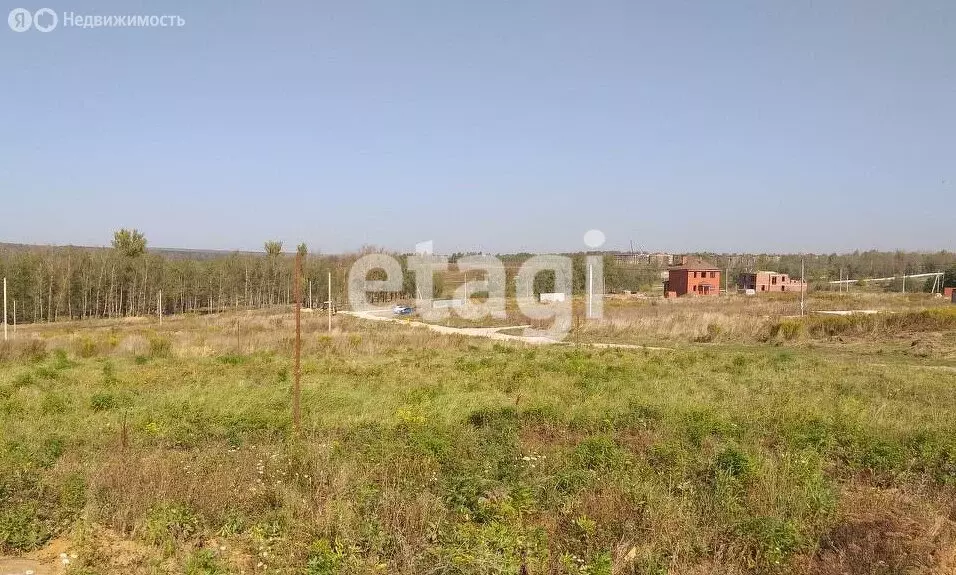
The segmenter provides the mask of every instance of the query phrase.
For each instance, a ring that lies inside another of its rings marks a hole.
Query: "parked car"
[[[414,310],[412,307],[400,305],[396,305],[393,309],[393,313],[396,315],[410,315]]]

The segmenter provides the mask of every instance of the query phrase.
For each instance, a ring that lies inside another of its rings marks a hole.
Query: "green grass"
[[[290,412],[291,364],[283,334],[272,324],[261,333],[274,336],[239,354],[217,326],[197,323],[160,333],[111,331],[112,347],[94,332],[66,354],[53,336],[42,354],[35,343],[0,364],[0,553],[19,553],[39,547],[53,537],[95,524],[141,545],[154,557],[131,572],[210,573],[261,572],[324,574],[398,573],[517,574],[524,562],[531,573],[680,573],[709,566],[721,572],[809,572],[825,541],[846,522],[847,513],[867,506],[845,496],[862,488],[913,494],[914,501],[945,497],[956,485],[956,384],[936,371],[807,348],[694,346],[668,351],[514,346],[345,321],[332,336],[305,334],[309,344],[303,360],[303,434],[294,440]],[[219,554],[203,547],[212,538],[226,542],[236,555]],[[142,349],[122,350],[125,335],[142,339]],[[108,572],[109,553],[84,565]],[[210,351],[192,354],[198,337]]]

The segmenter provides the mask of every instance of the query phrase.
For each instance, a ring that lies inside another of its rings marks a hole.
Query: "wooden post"
[[[332,326],[332,293],[331,272],[328,272],[328,331],[331,332]]]
[[[301,424],[300,402],[301,386],[301,368],[300,364],[301,346],[301,291],[300,287],[302,259],[301,254],[297,254],[295,261],[294,279],[295,313],[295,323],[296,333],[295,337],[294,362],[293,410],[293,428],[296,435],[300,434]]]
[[[7,332],[7,279],[5,276],[3,279],[3,327],[4,341],[8,339]]]
[[[162,311],[162,291],[160,290],[157,294],[157,312],[159,324],[162,325],[163,316]]]
[[[237,355],[241,355],[240,329],[240,321],[238,317],[236,320],[236,336],[237,346],[236,351]]]
[[[14,298],[13,303],[13,330],[14,338],[16,338],[17,330],[17,302]]]

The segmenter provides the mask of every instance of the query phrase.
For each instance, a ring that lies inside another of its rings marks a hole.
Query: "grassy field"
[[[847,318],[788,318],[793,300],[647,302],[609,301],[607,321],[597,326],[578,325],[570,340],[671,344],[663,351],[512,345],[339,316],[330,335],[323,317],[306,316],[303,337],[303,433],[295,438],[290,422],[292,315],[266,313],[107,322],[21,327],[17,340],[0,347],[0,555],[33,557],[72,574],[115,573],[493,574],[744,573],[953,573],[956,568],[956,312],[927,300],[896,300],[893,314]],[[879,302],[833,301],[830,309],[879,308]]]

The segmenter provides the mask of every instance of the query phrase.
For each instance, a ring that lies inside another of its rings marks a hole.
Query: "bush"
[[[154,544],[163,544],[169,549],[177,542],[186,540],[192,537],[198,532],[200,525],[199,517],[188,507],[181,505],[162,505],[149,510],[144,521],[144,530],[147,541]]]
[[[776,517],[754,517],[739,523],[737,530],[748,547],[748,553],[755,564],[762,567],[774,567],[782,565],[801,545],[801,535],[793,521],[781,519]]]
[[[192,554],[187,561],[185,565],[185,571],[186,575],[226,575],[229,571],[221,565],[214,551],[207,549],[200,549]]]
[[[98,347],[96,341],[89,337],[82,337],[75,340],[73,344],[74,353],[81,358],[88,358],[96,356],[98,353]]]
[[[49,538],[50,534],[49,530],[40,519],[33,507],[24,503],[0,506],[0,552],[27,551],[38,547]]]
[[[716,454],[713,464],[713,468],[716,473],[737,479],[742,479],[748,476],[753,468],[753,464],[747,454],[737,448],[732,446],[728,446]]]
[[[91,397],[90,404],[93,411],[106,411],[114,409],[118,406],[119,402],[116,396],[108,392],[96,392]]]
[[[169,357],[172,347],[171,341],[167,338],[159,336],[153,336],[149,338],[150,354],[151,357],[160,358],[164,358]]]
[[[33,362],[39,362],[44,360],[47,356],[46,342],[44,340],[34,338],[31,339],[21,348],[20,357]]]
[[[775,338],[779,336],[783,339],[789,341],[798,337],[803,330],[804,324],[799,320],[789,319],[785,319],[774,324],[771,328],[771,337]]]

